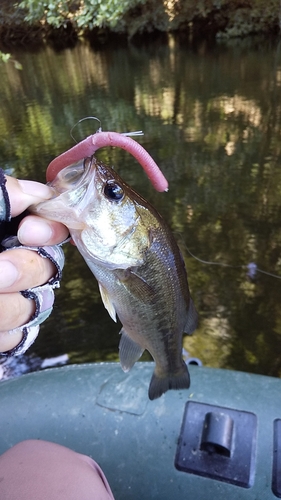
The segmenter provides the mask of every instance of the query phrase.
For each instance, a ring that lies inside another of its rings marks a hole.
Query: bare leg
[[[57,444],[38,440],[28,440],[17,444],[0,456],[0,500],[7,500],[114,500],[113,496],[107,481],[99,466],[90,458]]]

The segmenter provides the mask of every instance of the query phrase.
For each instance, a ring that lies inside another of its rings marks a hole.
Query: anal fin
[[[130,338],[123,328],[122,328],[120,332],[121,336],[119,347],[119,354],[121,366],[124,372],[126,372],[130,370],[134,364],[141,356],[144,351],[142,347]]]

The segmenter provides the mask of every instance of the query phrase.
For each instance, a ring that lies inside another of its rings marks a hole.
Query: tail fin
[[[182,370],[175,374],[169,374],[165,377],[160,377],[154,372],[152,376],[148,393],[150,401],[158,398],[170,389],[174,389],[176,390],[189,388],[190,384],[190,378],[189,374],[188,369],[185,363],[183,361]]]

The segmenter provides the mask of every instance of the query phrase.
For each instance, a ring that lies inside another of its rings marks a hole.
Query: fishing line
[[[89,120],[94,120],[98,121],[100,126],[99,127],[95,132],[96,133],[102,132],[101,120],[98,118],[94,116],[89,116],[81,119],[74,124],[70,131],[70,135],[72,139],[73,139],[75,143],[79,143],[78,142],[73,135],[73,131],[78,125],[84,121]],[[143,131],[139,130],[140,131],[126,132],[121,133],[121,135],[123,135],[129,137],[141,136],[144,135]]]
[[[257,271],[259,271],[259,272],[272,277],[279,279],[281,279],[281,277],[272,273],[270,273],[266,271],[262,270],[258,268],[257,267]]]
[[[263,270],[257,267],[257,265],[253,262],[248,263],[250,264],[244,265],[233,265],[221,262],[217,262],[207,261],[201,259],[193,254],[185,244],[185,247],[188,252],[191,256],[193,258],[200,262],[200,263],[208,265],[214,265],[222,267],[227,267],[235,269],[248,269],[247,276],[254,280],[255,277],[257,272],[264,274],[277,279],[281,279],[281,276]]]
[[[185,244],[185,247],[189,254],[195,259],[204,264],[211,265],[215,265],[225,267],[237,268],[246,267],[244,266],[234,266],[226,263],[220,262],[216,262],[206,261],[202,259],[201,259],[193,254]]]
[[[73,126],[70,131],[70,135],[72,139],[73,139],[75,143],[79,143],[78,142],[73,135],[73,131],[78,125],[84,121],[89,120],[94,120],[98,121],[100,126],[99,127],[96,131],[96,133],[101,132],[102,130],[101,123],[100,119],[94,116],[88,116],[90,117],[85,117],[81,119],[73,125]]]

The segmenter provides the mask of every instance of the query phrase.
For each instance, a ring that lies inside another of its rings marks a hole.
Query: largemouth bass
[[[160,214],[146,201],[123,181],[111,167],[105,165],[93,157],[62,169],[50,185],[54,191],[54,197],[33,207],[31,211],[45,218],[61,222],[69,228],[71,236],[81,254],[98,281],[100,291],[103,302],[113,320],[118,316],[122,324],[119,352],[121,365],[124,371],[128,371],[140,357],[146,348],[155,360],[155,370],[151,380],[148,394],[151,400],[159,397],[168,390],[188,388],[190,384],[189,372],[182,358],[182,340],[183,332],[192,333],[197,326],[197,315],[190,295],[184,263],[174,237]]]

